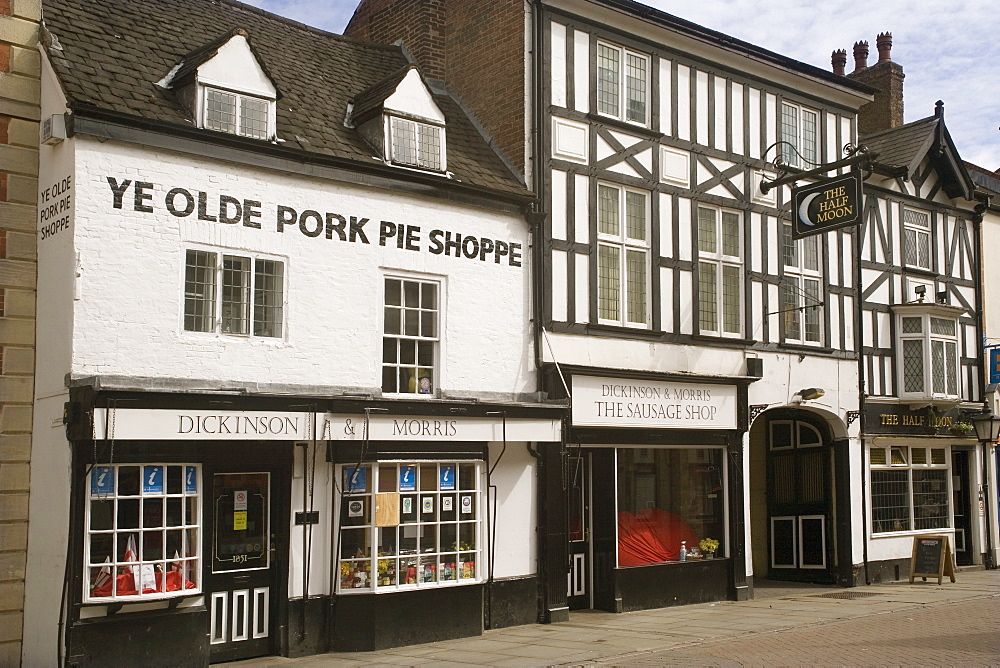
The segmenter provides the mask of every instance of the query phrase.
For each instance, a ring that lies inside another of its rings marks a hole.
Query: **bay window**
[[[381,592],[481,582],[484,570],[482,562],[483,502],[481,483],[482,466],[480,462],[399,461],[338,466],[342,492],[339,513],[338,592]]]
[[[897,328],[899,343],[897,351],[899,398],[958,401],[960,392],[958,371],[959,367],[958,315],[965,311],[961,308],[945,305],[914,303],[892,307],[897,316]]]
[[[888,447],[873,447],[869,449],[872,519],[872,532],[878,533],[947,528],[951,526],[949,480],[949,466],[950,456],[946,447],[920,447],[892,446]]]
[[[598,184],[598,315],[601,322],[631,326],[648,326],[649,265],[648,193],[607,184]]]
[[[89,471],[86,488],[84,561],[85,565],[84,602],[106,603],[121,600],[141,600],[176,596],[200,592],[201,518],[201,472],[198,464],[153,464],[96,465]]]

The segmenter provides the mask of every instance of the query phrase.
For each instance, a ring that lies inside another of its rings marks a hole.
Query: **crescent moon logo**
[[[820,196],[823,193],[817,192],[807,195],[803,200],[799,207],[798,212],[799,219],[802,224],[809,226],[813,226],[815,224],[808,219],[808,210],[812,200]]]

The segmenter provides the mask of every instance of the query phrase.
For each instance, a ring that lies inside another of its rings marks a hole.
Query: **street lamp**
[[[1000,416],[994,415],[988,407],[984,407],[982,412],[972,417],[972,421],[976,432],[977,439],[987,444],[995,443],[1000,437]]]
[[[980,501],[985,503],[984,510],[986,529],[985,535],[986,559],[986,569],[994,568],[991,541],[992,530],[990,512],[989,488],[987,483],[988,469],[993,446],[1000,437],[1000,417],[994,415],[988,406],[984,405],[982,412],[972,418],[977,438],[982,444],[983,483],[981,487],[981,494]]]

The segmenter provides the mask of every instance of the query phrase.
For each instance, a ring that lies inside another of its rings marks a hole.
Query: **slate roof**
[[[943,107],[939,104],[936,115],[905,124],[892,129],[861,137],[860,141],[872,152],[878,154],[875,162],[892,167],[906,167],[908,175],[912,177],[923,159],[929,156],[943,183],[946,192],[950,197],[972,199],[973,183],[961,160],[944,122]]]
[[[373,159],[374,151],[355,130],[343,127],[349,99],[384,82],[410,64],[400,47],[377,45],[329,33],[232,0],[46,0],[43,6],[44,25],[53,37],[47,51],[72,109],[79,115],[106,113],[125,119],[143,119],[168,131],[171,126],[195,127],[190,113],[172,93],[156,85],[187,58],[208,56],[237,30],[246,30],[250,45],[281,94],[276,111],[277,136],[285,141],[279,147],[374,165],[383,164]],[[493,150],[457,102],[436,90],[435,99],[447,119],[448,169],[462,184],[502,194],[529,197],[530,193]],[[219,135],[206,129],[204,138]],[[409,178],[405,170],[398,170],[400,178]]]

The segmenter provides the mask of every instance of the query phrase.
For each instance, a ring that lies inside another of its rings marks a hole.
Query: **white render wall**
[[[518,393],[535,391],[534,363],[529,322],[528,232],[523,217],[433,199],[243,167],[110,141],[101,143],[81,137],[77,141],[76,249],[83,267],[75,316],[72,373],[211,380],[215,388],[236,384],[284,384],[372,389],[381,384],[382,276],[387,273],[442,280],[442,364],[434,384],[448,393]],[[265,254],[285,262],[286,288],[285,336],[280,339],[235,337],[182,331],[184,261],[186,248]],[[206,194],[206,213],[217,215],[220,195],[260,202],[259,228],[198,220],[198,207],[187,217],[174,216],[165,206],[165,193],[177,187]],[[370,243],[341,241],[337,233],[307,236],[294,224],[277,231],[277,206],[370,219],[363,229]],[[509,257],[479,259],[431,254],[429,234],[434,229],[519,244],[520,266],[510,266]],[[382,220],[420,228],[416,251],[397,248],[394,237],[379,246],[379,227]],[[136,181],[154,184],[140,205],[154,208],[152,212],[135,211]],[[132,181],[117,209],[109,178]]]

